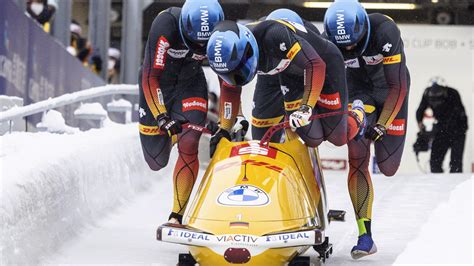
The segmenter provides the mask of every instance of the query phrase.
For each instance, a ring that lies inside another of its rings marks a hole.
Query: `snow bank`
[[[473,231],[472,216],[473,212],[472,205],[473,177],[468,180],[461,183],[452,191],[449,200],[445,203],[440,204],[434,211],[423,226],[417,238],[408,243],[406,248],[401,255],[397,257],[395,264],[468,264],[472,265],[473,261],[472,253],[473,243],[472,235]]]
[[[120,99],[118,100],[114,100],[111,102],[107,104],[107,109],[114,108],[132,108],[132,104],[131,102],[124,99]]]
[[[43,115],[42,120],[42,121],[35,126],[39,129],[43,129],[48,132],[53,133],[64,133],[71,134],[79,132],[78,128],[71,127],[66,124],[64,119],[61,113],[55,110],[49,110]]]
[[[144,161],[138,138],[137,124],[123,125],[112,124],[107,128],[78,133],[71,135],[62,135],[46,133],[13,133],[0,137],[0,168],[1,178],[0,189],[1,193],[0,220],[2,231],[0,237],[0,249],[3,254],[1,265],[17,263],[36,264],[43,256],[52,252],[78,232],[83,225],[93,221],[124,200],[149,187],[153,179],[159,179],[161,174],[150,170]]]
[[[96,103],[85,103],[81,104],[79,108],[74,111],[74,115],[76,116],[81,115],[92,115],[103,116],[103,117],[107,116],[107,111],[104,109],[100,103],[94,102]]]

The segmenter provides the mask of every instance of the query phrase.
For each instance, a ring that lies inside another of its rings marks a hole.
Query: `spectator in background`
[[[26,10],[29,15],[39,23],[43,26],[44,31],[49,33],[51,28],[50,24],[57,8],[57,4],[56,0],[45,0],[27,0],[27,8]]]
[[[91,46],[87,39],[82,37],[82,29],[80,25],[77,21],[73,20],[70,26],[71,39],[70,42],[70,47],[67,48],[70,54],[77,57],[82,63],[86,67],[90,68],[94,73],[99,74],[102,69],[102,60],[99,55],[94,54]]]
[[[108,55],[109,57],[107,66],[108,70],[108,83],[111,84],[119,84],[120,82],[120,57],[121,53],[119,49],[110,47],[108,50]]]
[[[442,164],[449,148],[451,150],[450,173],[462,173],[463,154],[467,129],[468,129],[467,116],[459,94],[456,90],[445,85],[443,79],[438,77],[431,78],[429,87],[425,89],[421,102],[417,110],[416,114],[419,130],[425,130],[422,121],[425,110],[430,107],[433,111],[433,115],[437,122],[433,128],[433,133],[434,137],[431,148],[430,165],[432,173],[443,173]]]
[[[71,24],[70,25],[70,46],[68,50],[72,55],[77,57],[80,61],[84,63],[87,62],[87,58],[90,53],[90,48],[85,38],[82,38],[82,29],[80,25],[77,21],[73,20]]]

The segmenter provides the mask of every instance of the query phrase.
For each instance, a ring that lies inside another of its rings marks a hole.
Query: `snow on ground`
[[[406,264],[410,263],[423,264],[458,264],[472,261],[473,254],[471,252],[473,247],[472,242],[472,205],[466,204],[472,201],[472,192],[473,182],[472,178],[457,185],[451,193],[448,201],[440,204],[429,217],[416,238],[409,242],[404,252],[400,254],[395,262],[397,264]]]
[[[39,263],[52,265],[69,264],[176,265],[177,253],[186,251],[185,247],[155,241],[156,226],[165,222],[172,204],[172,164],[158,173],[149,171],[143,160],[137,134],[136,124],[124,126],[116,126],[69,135],[58,135],[47,133],[16,133],[0,137],[1,206],[0,211],[2,262],[23,262],[31,264]],[[383,265],[398,263],[471,263],[472,237],[472,175],[434,175],[386,177],[374,174],[375,198],[373,217],[373,235],[379,249],[377,254],[359,261],[353,261],[348,254],[357,237],[357,229],[347,189],[346,173],[328,172],[326,176],[330,208],[347,210],[346,223],[331,223],[328,234],[334,246],[334,252],[327,264],[332,265],[362,264]],[[316,258],[316,253],[311,250],[307,254]],[[170,162],[174,162],[176,153],[174,151]]]

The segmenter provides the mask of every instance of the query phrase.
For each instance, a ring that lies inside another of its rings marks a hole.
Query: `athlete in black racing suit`
[[[207,42],[215,24],[224,19],[222,9],[216,0],[187,0],[182,9],[173,7],[159,13],[154,20],[150,30],[145,50],[143,63],[139,75],[140,97],[139,123],[140,131],[140,138],[145,159],[151,169],[157,171],[166,166],[168,162],[172,145],[172,139],[177,136],[178,156],[173,175],[174,193],[174,202],[172,212],[169,218],[171,223],[181,223],[182,217],[199,170],[198,151],[198,146],[201,133],[188,129],[183,130],[181,124],[187,122],[199,125],[204,125],[207,113],[207,83],[201,65],[202,60],[206,58],[205,51]]]
[[[365,104],[368,126],[364,140],[349,142],[349,160],[350,168],[348,180],[349,190],[359,229],[359,237],[357,245],[352,248],[351,255],[355,259],[375,253],[377,249],[372,239],[371,225],[373,197],[374,193],[369,170],[370,146],[374,141],[375,149],[375,159],[381,172],[388,176],[394,175],[399,167],[403,151],[406,133],[408,94],[410,79],[400,31],[392,19],[384,15],[376,13],[368,15],[360,3],[356,1],[337,1],[330,6],[326,13],[324,22],[325,30],[324,34],[339,47],[343,55],[347,68],[347,80],[349,95],[349,99],[361,99]]]

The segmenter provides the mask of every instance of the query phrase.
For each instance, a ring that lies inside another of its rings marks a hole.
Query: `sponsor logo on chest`
[[[204,61],[202,60],[206,59],[207,56],[206,55],[202,55],[194,53],[193,52],[192,59],[199,61]]]
[[[184,49],[186,50],[181,50],[173,49],[169,48],[167,53],[172,57],[178,59],[185,58],[189,51],[190,50]]]
[[[350,59],[345,61],[345,63],[346,67],[351,68],[359,68],[360,66],[358,58],[353,58],[355,59]]]
[[[368,56],[364,56],[362,57],[367,65],[376,65],[382,62],[383,62],[384,59],[382,54],[376,54],[378,55]]]

